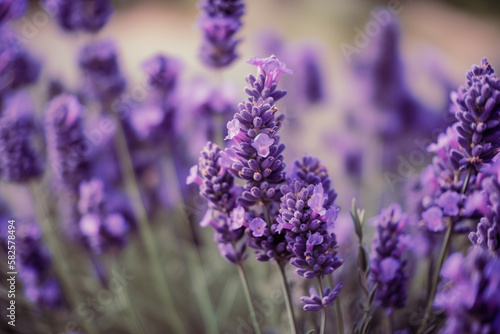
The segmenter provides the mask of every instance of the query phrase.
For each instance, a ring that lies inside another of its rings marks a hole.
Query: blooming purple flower
[[[451,191],[446,191],[434,202],[437,204],[442,208],[445,215],[454,216],[458,215],[459,211],[459,206],[458,206],[462,199],[461,195],[455,192]]]
[[[190,168],[189,176],[187,178],[186,182],[188,185],[193,183],[197,183],[200,187],[202,184],[202,179],[198,174],[198,165],[195,165]]]
[[[408,277],[405,269],[407,261],[403,259],[403,253],[407,245],[404,229],[408,219],[406,215],[402,213],[401,207],[397,203],[393,203],[387,208],[382,209],[380,214],[372,219],[376,227],[376,231],[374,236],[370,258],[370,280],[373,284],[377,284],[375,299],[376,303],[381,307],[385,308],[387,313],[391,314],[395,309],[404,307],[406,302]]]
[[[254,237],[262,237],[264,233],[266,226],[267,226],[264,220],[258,217],[252,220],[249,225],[249,229],[251,230]]]
[[[446,227],[444,222],[443,219],[443,211],[438,207],[435,206],[430,208],[422,213],[422,218],[425,222],[426,223],[429,230],[435,232],[443,231]]]
[[[274,143],[274,139],[269,137],[266,133],[262,133],[258,135],[257,135],[254,140],[251,146],[254,147],[257,152],[257,155],[262,157],[265,158],[269,155],[270,151],[270,146]]]
[[[167,56],[162,54],[159,54],[145,61],[143,65],[144,69],[148,76],[148,82],[150,86],[160,90],[165,93],[172,92],[176,86],[181,67],[180,61],[172,57]]]
[[[500,83],[486,58],[481,61],[481,66],[473,65],[466,75],[466,83],[459,88],[455,95],[454,102],[456,109],[455,115],[458,121],[458,142],[462,149],[452,151],[452,160],[453,164],[456,169],[466,169],[470,167],[478,170],[482,168],[483,164],[487,164],[491,163],[493,158],[500,150],[500,139],[496,135],[500,129],[500,121],[497,120],[500,116]]]
[[[29,6],[27,0],[4,0],[0,2],[0,25],[1,25],[10,20],[20,19],[26,12]]]
[[[235,229],[241,228],[241,227],[246,225],[247,224],[245,218],[245,210],[242,206],[238,206],[232,211],[231,215],[232,223],[232,228]],[[254,226],[255,228],[255,224],[254,222]],[[254,220],[257,219],[256,217]]]
[[[343,283],[338,283],[334,289],[328,288],[330,287],[325,288],[321,298],[318,293],[314,287],[310,287],[309,292],[309,296],[300,297],[301,302],[304,304],[303,309],[306,311],[317,312],[328,307],[332,306],[335,300],[339,294],[343,286]]]
[[[493,256],[485,250],[479,247],[472,247],[465,258],[459,253],[452,254],[445,263],[441,272],[443,280],[440,290],[436,296],[434,303],[436,308],[444,310],[447,317],[446,324],[440,333],[446,334],[457,333],[497,333],[500,326],[500,259]]]
[[[33,136],[35,133],[35,124],[33,114],[33,107],[31,99],[28,93],[20,91],[7,99],[0,118],[0,173],[2,178],[8,181],[15,182],[25,182],[40,177],[43,171],[43,164],[33,144]]]
[[[45,9],[52,17],[55,16],[60,27],[67,31],[83,31],[95,33],[101,29],[107,23],[113,12],[114,8],[111,0],[63,0],[44,0],[43,5]]]
[[[240,125],[238,119],[234,119],[230,121],[227,124],[228,135],[225,138],[225,140],[232,139],[240,133]]]
[[[200,0],[199,7],[202,11],[199,20],[199,25],[203,35],[203,39],[200,51],[200,57],[204,64],[210,67],[217,68],[225,67],[231,64],[238,56],[236,53],[236,47],[240,41],[234,38],[236,34],[242,25],[241,21],[241,17],[244,13],[245,4],[240,0]]]

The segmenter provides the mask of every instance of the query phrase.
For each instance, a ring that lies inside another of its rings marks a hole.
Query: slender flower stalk
[[[250,316],[252,320],[252,324],[255,332],[255,334],[261,334],[260,326],[257,319],[255,310],[253,304],[251,295],[246,274],[242,263],[241,262],[237,264],[237,265],[241,280],[243,285],[246,301],[250,312]]]
[[[177,333],[186,333],[186,330],[177,311],[168,285],[165,278],[165,274],[159,256],[156,241],[151,230],[149,219],[143,203],[135,174],[133,170],[133,166],[120,119],[117,116],[117,132],[115,136],[115,142],[123,171],[127,193],[131,195],[132,203],[138,222],[139,232],[142,242],[145,247],[151,262],[151,269],[156,286],[160,287],[161,298],[166,307],[165,311],[168,315],[167,319],[171,320],[171,324],[175,329]]]
[[[326,308],[323,308],[321,314],[320,330],[320,334],[324,334],[325,333],[326,325]],[[323,291],[323,287],[322,280],[320,276],[318,276],[318,279],[320,291],[320,298],[322,299],[324,298]]]
[[[335,301],[336,314],[337,320],[338,330],[339,334],[345,334],[345,333],[342,308],[340,297],[338,297]],[[334,275],[330,275],[330,282],[331,286],[335,286],[333,276]]]
[[[285,267],[285,263],[277,262],[279,269],[281,281],[282,289],[285,301],[285,305],[287,310],[290,327],[290,334],[294,334],[298,333],[297,328],[295,316],[293,308],[293,302],[291,296],[291,292],[288,281],[286,276]]]

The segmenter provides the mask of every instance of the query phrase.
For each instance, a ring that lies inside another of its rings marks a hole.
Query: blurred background
[[[319,157],[327,167],[337,193],[341,214],[337,224],[340,247],[346,259],[354,254],[355,244],[348,212],[352,198],[372,216],[391,201],[404,202],[401,191],[409,179],[429,163],[431,156],[422,148],[435,140],[451,121],[447,113],[451,92],[464,82],[465,71],[485,57],[496,70],[500,65],[500,4],[495,1],[425,1],[247,0],[242,29],[236,35],[242,39],[237,48],[238,59],[224,71],[206,68],[198,56],[202,36],[197,24],[200,12],[195,1],[115,0],[116,11],[106,26],[97,34],[65,33],[43,11],[38,1],[32,1],[25,17],[10,24],[23,40],[23,45],[42,65],[37,82],[26,88],[33,98],[35,114],[41,128],[54,83],[59,82],[66,92],[78,94],[83,84],[77,59],[81,46],[95,40],[112,39],[116,47],[120,69],[127,83],[123,98],[138,108],[147,100],[141,87],[146,79],[143,62],[160,52],[180,60],[176,99],[178,147],[185,153],[179,162],[164,162],[173,151],[149,150],[154,144],[129,142],[129,150],[138,150],[133,158],[134,168],[151,224],[151,229],[177,314],[166,315],[156,283],[151,275],[155,265],[148,258],[148,247],[133,228],[125,244],[109,252],[95,252],[67,236],[58,193],[52,184],[50,162],[46,162],[45,173],[36,197],[26,185],[0,180],[0,197],[5,203],[4,216],[13,217],[19,226],[42,219],[48,220],[67,263],[56,269],[71,280],[71,299],[65,285],[61,303],[53,307],[35,303],[18,279],[16,327],[6,326],[6,261],[1,260],[2,289],[1,294],[2,333],[138,333],[133,323],[122,319],[138,318],[148,333],[176,333],[173,317],[183,323],[189,333],[252,333],[247,310],[236,269],[220,256],[211,228],[201,228],[198,224],[206,209],[206,203],[197,193],[197,187],[184,186],[189,167],[197,163],[198,155],[208,139],[219,140],[224,137],[225,122],[232,117],[238,103],[245,99],[245,77],[256,70],[245,62],[255,56],[265,57],[274,54],[294,71],[294,75],[283,77],[282,84],[289,94],[277,104],[286,117],[280,136],[286,145],[285,160],[288,167],[305,154]],[[269,264],[257,262],[249,248],[249,258],[245,263],[252,291],[262,310],[266,333],[286,333],[288,328],[278,275]],[[98,162],[94,168],[106,179],[116,178],[107,159],[115,155],[104,150],[91,157]],[[88,100],[84,123],[90,134],[102,118],[95,102]],[[401,313],[395,328],[411,328],[411,316],[421,303],[417,297],[410,311]],[[289,269],[297,303],[307,284]],[[387,25],[379,14],[395,2],[398,14],[391,14]],[[114,293],[111,284],[117,283],[128,291],[127,300]],[[356,296],[355,292],[345,298],[344,305],[355,305]],[[210,103],[223,106],[207,117],[204,108],[215,108]],[[338,274],[346,281],[350,267],[346,264]],[[131,197],[130,189],[118,180],[120,191]],[[345,312],[347,324],[357,316],[356,311]],[[39,136],[35,143],[45,154],[44,141]],[[103,147],[111,140],[112,134],[104,134]],[[41,196],[47,211],[41,210],[37,202]],[[311,323],[310,314],[304,314],[304,324]],[[20,238],[33,232],[20,230]],[[216,133],[209,129],[214,119]]]

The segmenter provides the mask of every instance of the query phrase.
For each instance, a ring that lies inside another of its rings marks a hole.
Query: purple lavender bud
[[[2,178],[8,181],[15,182],[26,182],[41,176],[43,172],[43,165],[38,153],[33,145],[33,137],[35,130],[32,101],[28,93],[21,91],[7,98],[4,109],[0,118],[0,170]]]
[[[80,67],[84,74],[85,84],[85,89],[89,95],[103,101],[110,101],[119,96],[125,89],[126,83],[119,66],[117,51],[114,43],[110,40],[103,40],[101,41],[93,42],[86,45],[80,50],[78,59]]]
[[[230,65],[238,56],[236,53],[236,47],[240,41],[234,38],[242,25],[241,21],[241,17],[244,13],[245,5],[241,0],[200,0],[199,7],[202,11],[199,20],[199,25],[203,35],[203,39],[200,51],[200,57],[204,64],[213,68],[221,68]]]
[[[500,82],[485,57],[479,66],[473,65],[466,75],[466,83],[459,88],[455,96],[454,103],[457,110],[455,114],[458,121],[458,125],[457,129],[459,133],[458,139],[461,149],[456,151],[458,166],[459,169],[465,169],[471,167],[477,171],[485,164],[491,163],[493,158],[500,150],[500,138],[497,134],[500,130],[500,122],[497,121],[500,116]]]
[[[220,163],[221,155],[222,151],[216,144],[209,142],[202,151],[199,160],[199,170],[203,180],[203,183],[200,187],[200,194],[206,198],[211,203],[211,207],[223,212],[231,212],[235,206],[235,198],[232,192],[234,178]]]
[[[0,27],[0,99],[8,92],[28,85],[36,81],[40,72],[40,65],[27,51],[22,44],[22,41],[17,37],[18,35],[7,27]]]
[[[61,185],[66,188],[76,190],[81,181],[87,178],[90,168],[90,158],[93,151],[92,144],[85,139],[83,132],[83,107],[75,96],[65,94],[56,97],[50,102],[46,110],[46,129],[47,143],[51,167]]]
[[[391,314],[395,309],[404,307],[406,303],[408,275],[405,271],[406,261],[402,257],[407,244],[407,236],[404,231],[405,226],[407,222],[407,216],[403,214],[400,206],[396,203],[392,203],[388,208],[382,209],[380,214],[372,219],[376,227],[376,231],[374,236],[370,258],[370,279],[373,284],[377,284],[375,299],[376,303],[381,307],[385,308],[387,313]]]
[[[440,290],[436,296],[434,303],[436,308],[444,310],[447,317],[446,324],[440,333],[446,334],[459,333],[498,333],[500,326],[500,259],[492,255],[480,247],[472,247],[465,258],[459,253],[452,254],[445,263],[441,271],[442,281]]]
[[[301,302],[304,304],[303,309],[306,311],[317,312],[328,307],[332,306],[343,286],[343,283],[338,283],[334,289],[328,287],[324,289],[323,294],[321,299],[314,287],[310,287],[309,292],[310,296],[306,296],[300,297]]]
[[[0,26],[10,20],[15,20],[21,18],[26,12],[29,6],[26,0],[2,0],[0,3]]]
[[[258,68],[257,78],[251,74],[247,76],[246,80],[250,87],[245,89],[246,93],[250,96],[249,99],[250,102],[255,102],[260,99],[268,103],[272,106],[280,99],[286,95],[286,91],[278,90],[277,86],[282,74],[294,74],[291,70],[287,68],[285,63],[281,62],[273,55],[267,58],[255,57],[251,58],[247,63],[251,65],[256,65]]]
[[[66,31],[84,31],[94,33],[98,31],[106,24],[113,13],[114,9],[111,0],[44,0],[43,6],[50,16],[56,16],[56,20],[60,27]]]
[[[17,257],[20,277],[23,283],[23,287],[27,298],[40,306],[51,308],[55,308],[61,305],[63,301],[62,292],[57,281],[51,274],[51,257],[42,240],[42,233],[39,227],[34,223],[19,224],[16,236],[16,240],[19,244]]]
[[[500,185],[495,174],[483,180],[482,183],[483,193],[486,197],[487,212],[480,220],[477,226],[477,231],[469,233],[469,240],[475,245],[481,247],[490,251],[492,255],[500,256]]]

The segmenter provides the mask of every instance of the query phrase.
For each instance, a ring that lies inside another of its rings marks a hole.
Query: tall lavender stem
[[[142,242],[146,248],[147,253],[151,261],[151,267],[156,286],[160,287],[160,291],[162,299],[166,306],[167,319],[171,320],[171,324],[175,329],[175,333],[187,333],[175,306],[166,279],[162,264],[159,258],[158,249],[151,230],[149,219],[142,200],[136,177],[134,172],[131,158],[126,141],[121,121],[117,116],[117,132],[114,138],[125,181],[126,188],[131,197],[135,212],[137,216],[139,228],[139,232]]]
[[[324,334],[325,333],[326,321],[326,308],[323,308],[321,311],[320,333],[320,334]],[[323,299],[323,286],[322,281],[320,276],[318,276],[318,279],[320,291],[320,298]]]
[[[261,334],[260,328],[259,324],[257,320],[255,310],[252,301],[251,293],[250,292],[248,282],[244,268],[242,263],[240,261],[237,265],[241,280],[243,285],[245,296],[250,313],[251,318],[253,327],[256,334]]]
[[[63,289],[73,310],[76,310],[77,306],[80,305],[80,298],[73,279],[66,274],[71,272],[68,266],[68,262],[65,257],[59,246],[59,242],[52,227],[51,222],[47,219],[48,211],[45,203],[42,202],[45,195],[41,193],[39,189],[40,185],[35,180],[29,184],[31,189],[36,210],[37,219],[41,226],[44,239],[54,258],[54,268],[58,277],[60,277]],[[81,323],[86,332],[90,334],[96,334],[98,333],[93,324],[83,319]]]
[[[434,273],[430,292],[428,298],[426,309],[422,323],[417,333],[418,334],[422,334],[425,330],[427,326],[429,318],[431,314],[433,307],[434,299],[436,294],[437,288],[440,278],[440,272],[449,251],[452,239],[453,231],[455,223],[453,219],[450,219],[450,223],[446,232],[445,238],[438,259]],[[462,188],[462,194],[465,193],[472,170],[472,168],[468,168],[467,174]]]
[[[218,325],[216,320],[216,316],[214,312],[212,302],[210,298],[200,255],[198,251],[184,245],[183,238],[179,238],[179,242],[181,253],[185,254],[186,258],[186,262],[192,283],[195,288],[195,296],[198,302],[205,326],[205,332],[215,334],[219,333]],[[179,181],[179,173],[173,159],[170,159],[172,167],[175,171],[175,183],[180,199],[179,209],[181,216],[181,225],[184,229],[186,226],[191,226],[189,218],[186,209],[187,209]],[[163,161],[163,166],[167,165],[167,162]],[[190,231],[194,234],[194,231]]]
[[[343,316],[340,299],[340,296],[338,296],[335,301],[336,313],[337,318],[337,322],[339,334],[344,334],[345,332],[343,320]],[[331,286],[335,286],[333,276],[334,275],[330,275],[330,282]]]
[[[290,326],[290,334],[296,334],[297,332],[295,315],[294,314],[291,296],[291,292],[286,276],[285,268],[285,263],[277,262],[279,269],[281,280],[282,288],[289,320]]]

